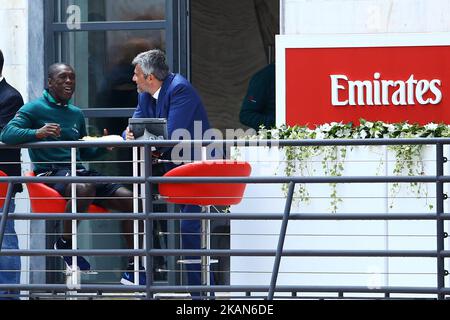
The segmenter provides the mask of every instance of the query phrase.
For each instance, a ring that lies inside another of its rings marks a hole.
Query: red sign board
[[[411,123],[425,124],[430,122],[441,123],[450,123],[450,45],[428,46],[414,45],[416,46],[339,47],[285,48],[285,62],[284,66],[285,88],[284,96],[285,102],[285,123],[289,125],[307,125],[312,126],[331,122],[358,123],[360,118],[372,121],[382,120],[389,123],[407,121]]]

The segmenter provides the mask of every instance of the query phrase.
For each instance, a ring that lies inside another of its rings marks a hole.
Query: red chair
[[[225,206],[238,204],[242,200],[246,185],[245,183],[207,183],[194,182],[190,183],[159,183],[159,193],[166,201],[178,204],[184,204],[204,206],[219,205]],[[200,161],[182,165],[171,170],[164,175],[164,177],[248,177],[251,172],[251,167],[249,163],[236,161],[222,160],[224,161]],[[209,228],[210,219],[202,220],[201,235],[201,245],[203,249],[210,249]],[[209,256],[201,256],[202,285],[209,285],[210,280],[209,271],[209,266],[211,262]],[[183,263],[192,263],[195,261],[186,261]]]
[[[7,193],[8,184],[6,183],[0,183],[0,208],[2,208],[4,204]],[[6,176],[8,175],[4,172],[0,170],[0,176]]]
[[[187,204],[203,206],[216,205],[234,205],[241,202],[245,189],[246,183],[197,183],[159,183],[159,194],[169,202],[180,204]],[[195,162],[179,166],[166,173],[163,177],[248,177],[251,172],[251,167],[249,163],[236,161],[210,161]]]
[[[34,213],[64,213],[66,209],[67,200],[62,197],[57,191],[48,186],[43,183],[32,183],[28,182],[30,183],[26,183],[29,195],[31,207],[31,211]],[[108,213],[109,211],[104,208],[94,204],[91,204],[88,209],[88,213]],[[25,176],[31,177],[35,176],[34,172],[30,171],[25,173]]]

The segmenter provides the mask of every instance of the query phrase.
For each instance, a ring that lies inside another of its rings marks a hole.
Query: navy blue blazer
[[[8,122],[14,117],[19,108],[23,106],[24,102],[20,93],[3,79],[0,83],[0,132],[5,127]],[[10,176],[21,176],[20,153],[20,149],[0,149],[0,169]],[[16,192],[22,191],[22,184],[16,184],[14,190]],[[16,164],[5,164],[1,162],[19,162]]]
[[[180,139],[179,135],[172,136],[175,130],[182,128],[187,130],[190,135],[189,139],[202,139],[204,132],[210,128],[209,122],[205,108],[199,96],[193,87],[182,75],[170,73],[164,81],[159,94],[157,104],[155,99],[148,93],[140,93],[138,96],[138,104],[132,118],[167,118],[169,139]],[[171,159],[166,149],[163,158]],[[194,127],[196,121],[198,124]]]

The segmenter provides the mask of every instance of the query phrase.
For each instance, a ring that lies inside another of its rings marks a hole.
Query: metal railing
[[[445,250],[444,241],[446,234],[444,228],[444,220],[450,220],[450,214],[444,212],[444,184],[450,182],[450,176],[444,174],[444,163],[448,160],[444,155],[443,146],[450,143],[450,138],[424,138],[420,139],[316,140],[254,140],[166,141],[135,141],[113,142],[78,141],[74,142],[49,142],[31,143],[13,147],[20,148],[50,148],[63,146],[68,148],[91,147],[116,147],[121,148],[140,147],[144,149],[144,159],[145,169],[141,177],[104,176],[100,177],[0,177],[0,183],[8,183],[8,190],[0,225],[0,243],[3,239],[7,219],[22,220],[87,220],[91,219],[134,220],[144,220],[146,229],[145,240],[146,244],[145,249],[131,250],[101,249],[91,250],[0,250],[0,256],[50,256],[73,255],[106,256],[145,256],[147,282],[145,286],[102,285],[98,284],[81,284],[74,288],[66,285],[48,284],[24,284],[16,285],[0,284],[0,290],[7,289],[26,291],[34,290],[92,292],[99,294],[118,292],[143,292],[146,299],[152,299],[156,293],[199,292],[244,292],[252,299],[251,292],[266,292],[266,299],[275,299],[275,292],[289,292],[295,298],[299,292],[320,293],[334,292],[341,298],[347,293],[382,293],[386,299],[393,293],[428,294],[436,295],[436,299],[444,299],[450,292],[450,288],[445,286],[445,278],[448,273],[444,266],[445,258],[450,257],[450,250]],[[284,147],[307,146],[376,146],[403,145],[431,145],[436,147],[436,171],[435,175],[401,176],[325,176],[317,177],[295,176],[232,177],[152,177],[151,147],[171,147],[179,144],[183,145],[206,146],[212,144],[228,146],[269,146]],[[372,288],[361,286],[323,286],[277,285],[280,264],[282,257],[426,257],[436,259],[436,287],[405,287],[391,286]],[[428,250],[283,250],[288,222],[292,220],[432,220],[436,222],[436,248]],[[290,214],[294,188],[297,183],[308,184],[341,183],[433,183],[436,187],[435,195],[436,205],[435,213],[369,214],[341,214],[337,215],[308,213]],[[142,214],[120,213],[95,215],[79,213],[75,214],[52,214],[8,213],[8,204],[11,198],[13,184],[30,182],[53,183],[94,183],[105,182],[145,184],[145,209]],[[163,183],[188,183],[186,182],[221,183],[290,184],[284,212],[265,214],[252,213],[248,214],[231,213],[225,214],[207,214],[153,213],[152,184]],[[253,250],[219,249],[204,250],[154,249],[152,240],[153,228],[152,220],[175,219],[282,220],[277,250]],[[158,256],[246,256],[275,257],[271,279],[266,285],[157,286],[153,284],[151,274],[153,267],[153,257]],[[11,146],[0,144],[0,150]]]

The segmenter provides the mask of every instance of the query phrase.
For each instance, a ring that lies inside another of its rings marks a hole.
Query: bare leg
[[[95,184],[77,184],[76,194],[78,198],[82,198],[77,200],[77,211],[81,213],[87,212],[90,205],[93,201],[95,196]],[[63,229],[63,236],[64,240],[70,240],[71,238],[70,234],[72,233],[72,220],[64,220]],[[66,207],[66,213],[72,213],[72,202],[68,200]],[[71,197],[71,185],[67,185],[65,192],[65,197]]]
[[[102,204],[105,208],[118,211],[124,213],[133,213],[133,193],[125,187],[120,187],[122,188],[117,189],[113,196],[117,198],[108,199],[103,201]],[[122,229],[125,234],[125,240],[128,248],[131,249],[133,248],[133,220],[123,220],[122,223]],[[140,245],[142,245],[142,240],[140,236]],[[141,233],[141,222],[139,230]]]

